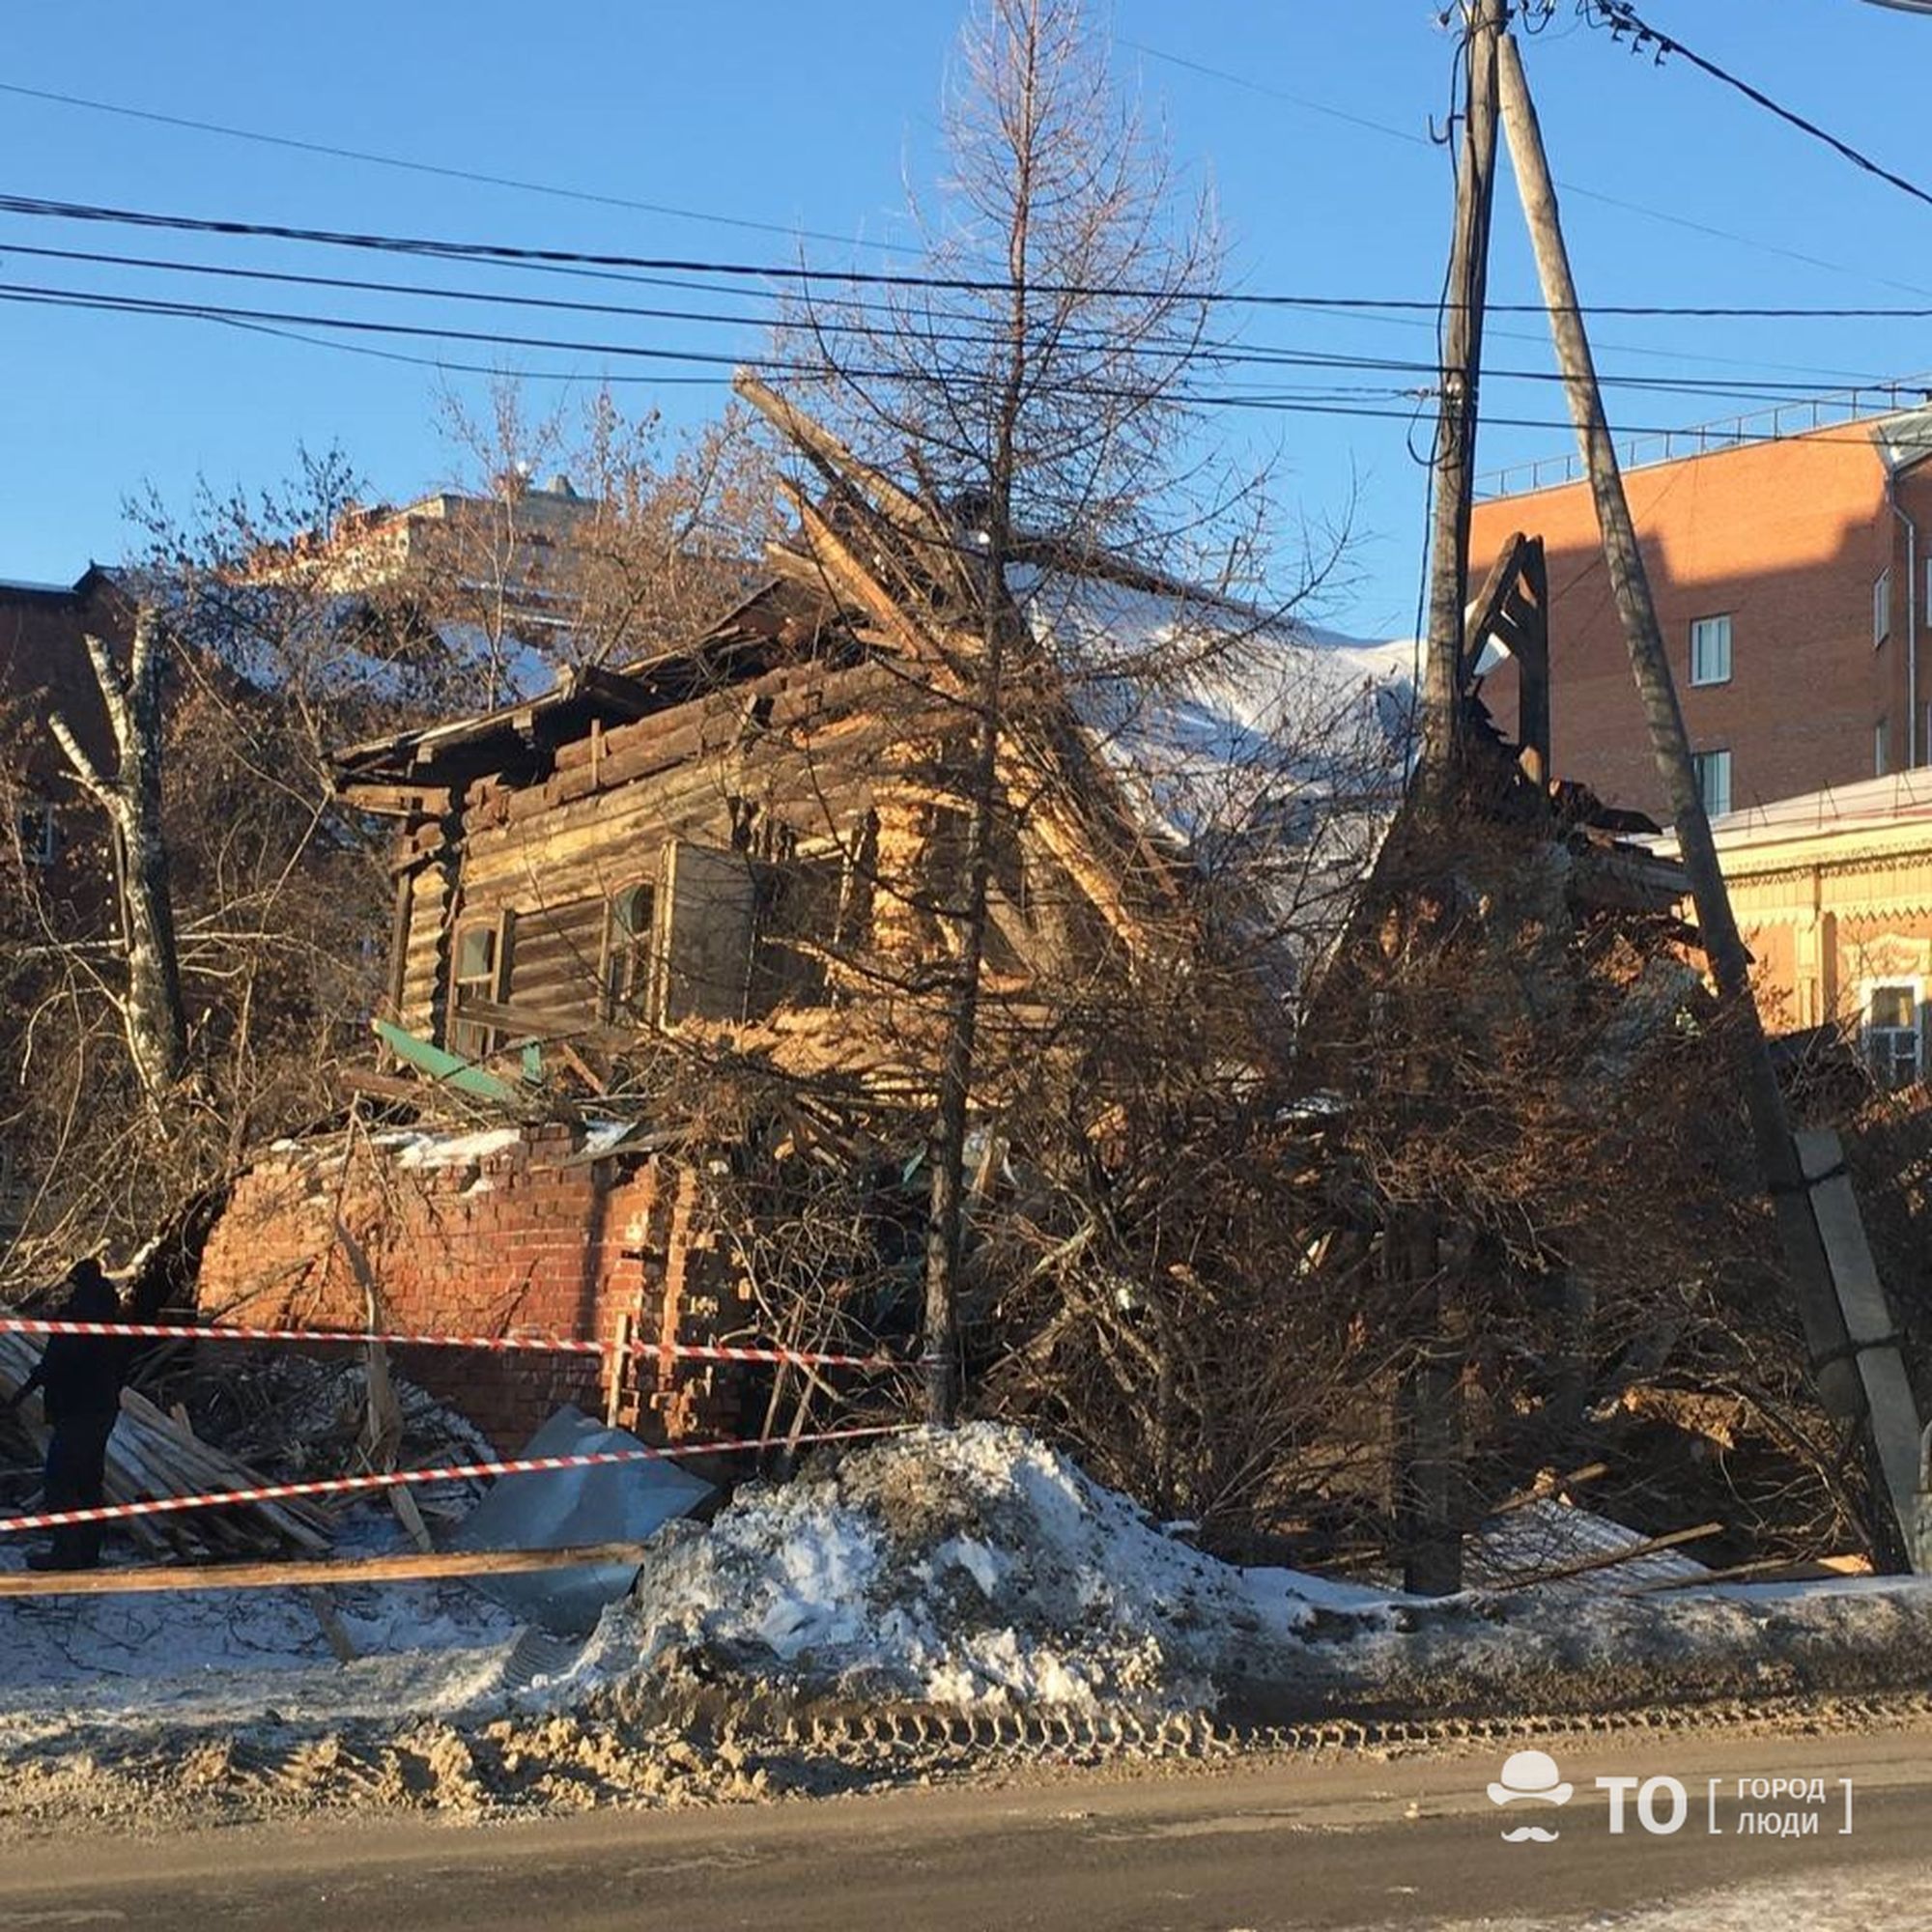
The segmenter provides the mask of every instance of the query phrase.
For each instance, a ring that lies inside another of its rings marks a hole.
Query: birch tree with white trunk
[[[158,1112],[186,1070],[187,1037],[175,932],[168,849],[162,823],[162,670],[165,659],[162,624],[154,610],[143,608],[137,614],[128,667],[124,671],[102,640],[89,634],[84,640],[117,756],[112,773],[103,772],[60,712],[49,716],[49,728],[82,791],[103,811],[110,825],[120,948],[125,971],[124,983],[112,992],[133,1065],[150,1104]]]

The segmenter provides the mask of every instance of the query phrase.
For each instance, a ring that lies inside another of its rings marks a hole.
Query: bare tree
[[[47,723],[80,786],[107,816],[112,832],[115,894],[125,981],[113,994],[132,1062],[151,1107],[160,1109],[186,1064],[187,1033],[182,999],[167,843],[162,824],[162,627],[156,611],[144,607],[137,615],[128,666],[124,672],[101,639],[89,635],[84,641],[114,741],[117,762],[113,773],[100,772],[62,715],[54,713]]]
[[[533,412],[522,388],[507,379],[492,386],[488,415],[478,415],[452,398],[442,408],[443,427],[458,457],[463,504],[417,564],[413,593],[472,657],[476,702],[491,705],[551,673],[577,664],[621,665],[655,649],[681,644],[747,591],[753,565],[776,515],[769,458],[740,409],[680,437],[668,438],[656,412],[627,416],[607,387],[582,409]]]
[[[948,779],[962,817],[957,868],[940,911],[947,966],[931,1134],[924,1268],[930,1419],[949,1423],[957,1403],[957,1330],[969,1116],[981,1043],[988,898],[998,817],[1054,783],[1053,759],[1037,756],[1042,703],[1064,704],[1071,677],[1104,678],[1115,695],[1179,671],[1182,648],[1089,625],[1057,625],[1062,564],[1132,556],[1145,571],[1186,553],[1179,578],[1222,582],[1253,562],[1252,493],[1230,488],[1199,459],[1197,375],[1218,254],[1205,205],[1179,206],[1161,147],[1118,92],[1078,0],[985,0],[969,20],[946,98],[947,178],[941,204],[927,222],[929,277],[881,302],[818,289],[800,301],[781,339],[790,360],[813,371],[803,386],[862,460],[915,478],[925,500],[950,512],[948,526],[918,566],[959,603],[949,631],[976,640],[963,657],[928,637],[920,679],[954,706],[966,743]]]

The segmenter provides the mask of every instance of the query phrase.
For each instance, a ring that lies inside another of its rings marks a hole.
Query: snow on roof
[[[75,591],[75,584],[21,579],[0,578],[0,594],[71,597]]]
[[[1292,985],[1326,943],[1353,887],[1365,875],[1401,798],[1408,765],[1416,689],[1416,645],[1411,639],[1363,640],[1182,589],[1157,590],[1098,576],[1028,568],[1013,573],[1012,587],[1036,634],[1068,669],[1073,705],[1084,726],[1153,829],[1183,847],[1206,873],[1236,862],[1259,882],[1292,945],[1280,964]]]
[[[1162,593],[1093,577],[1028,570],[1015,573],[1014,589],[1034,630],[1068,670],[1074,704],[1084,724],[1122,774],[1134,781],[1165,831],[1189,843],[1293,796],[1322,805],[1393,795],[1403,769],[1414,691],[1412,641],[1360,641],[1206,597]]]
[[[1876,832],[1917,824],[1932,828],[1932,769],[1921,768],[1743,808],[1713,819],[1713,835],[1720,851],[1732,851],[1857,832]],[[1660,852],[1675,855],[1679,849],[1675,833],[1666,832],[1646,842]]]

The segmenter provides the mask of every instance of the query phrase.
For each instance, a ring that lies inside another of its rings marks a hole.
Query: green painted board
[[[433,1043],[380,1019],[372,1023],[379,1037],[399,1058],[439,1084],[477,1098],[514,1105],[528,1096],[519,1087]],[[526,1078],[530,1065],[526,1054],[525,1062]]]

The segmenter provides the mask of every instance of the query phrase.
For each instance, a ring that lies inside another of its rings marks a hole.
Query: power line
[[[717,213],[673,205],[452,166],[248,128],[14,83],[0,82],[1,94],[156,125],[368,165],[703,224],[901,253],[919,253],[917,245],[861,239],[761,219]]]
[[[647,321],[675,321],[741,327],[756,327],[756,320],[708,310],[655,307],[356,277],[325,275],[108,252],[11,244],[0,253],[85,264],[267,284]],[[1199,346],[1175,340],[1154,343],[1155,351],[1186,352],[1190,360],[1215,367],[1278,367],[1360,371],[1422,377],[1435,375],[1437,365],[1412,358],[1384,357],[1210,339]],[[1787,380],[1750,378],[1696,379],[1608,373],[1603,379],[1608,386],[1739,400],[1803,399],[1815,391]],[[1554,371],[1492,368],[1492,379],[1548,383],[1562,380]],[[955,330],[928,334],[922,339],[976,346],[992,338]],[[833,322],[818,325],[827,333],[855,333],[869,340],[876,332],[865,326]],[[85,295],[92,291],[51,290],[49,294]],[[264,316],[250,314],[242,320],[262,321]],[[530,346],[519,338],[505,346]]]
[[[0,303],[200,321],[280,335],[310,327],[558,352],[750,366],[807,377],[852,373],[908,379],[909,372],[850,372],[635,345],[582,343],[440,328],[425,325],[393,324],[41,288],[0,283]],[[1197,393],[1180,399],[1194,408],[1221,408],[1276,413],[1409,422],[1413,419],[1413,399],[1402,407],[1382,407],[1376,401],[1350,400],[1336,391],[1300,392],[1256,389]],[[1569,426],[1558,419],[1484,413],[1490,427],[1559,432]],[[1679,425],[1621,425],[1617,433],[1625,438],[1662,438],[1691,434]],[[1786,432],[1758,434],[1741,429],[1726,433],[1726,445],[1789,440]],[[1868,437],[1804,432],[1806,441],[1868,444]],[[685,384],[715,383],[720,377],[653,376],[611,379]],[[1394,403],[1406,392],[1364,390],[1358,394]],[[1119,393],[1100,384],[1075,385],[1098,397]],[[952,379],[944,372],[909,377],[941,385]],[[535,372],[554,381],[559,372]],[[426,360],[386,355],[385,359]],[[449,367],[439,359],[428,366]]]
[[[1017,285],[1006,278],[642,256],[442,240],[153,213],[0,193],[0,213],[179,232],[272,240],[436,259],[543,268],[586,266],[761,280],[807,286],[825,283],[957,293],[1009,294]],[[1166,300],[1184,305],[1435,314],[1441,305],[1435,299],[1163,287],[1110,286],[1038,281],[1028,284],[1032,293],[1045,297],[1122,300]],[[1932,306],[1591,303],[1579,311],[1596,317],[1711,320],[1923,320],[1932,317]],[[1491,313],[1542,316],[1548,312],[1542,302],[1489,303]]]
[[[1585,15],[1595,24],[1607,27],[1615,40],[1631,34],[1634,51],[1643,52],[1654,46],[1660,58],[1674,55],[1745,97],[1754,104],[1839,155],[1857,168],[1932,207],[1932,191],[1885,165],[1804,115],[1780,103],[1759,88],[1644,21],[1628,0],[1585,0]]]
[[[1867,270],[1845,265],[1571,182],[1559,181],[1556,185],[1566,194],[1714,240],[1718,240],[1831,273],[1854,276],[1877,285],[1928,293],[1918,285],[1872,273]],[[1434,148],[1432,139],[1404,128],[1331,106],[1240,73],[1131,40],[1122,40],[1117,43],[1160,62],[1413,146]]]

